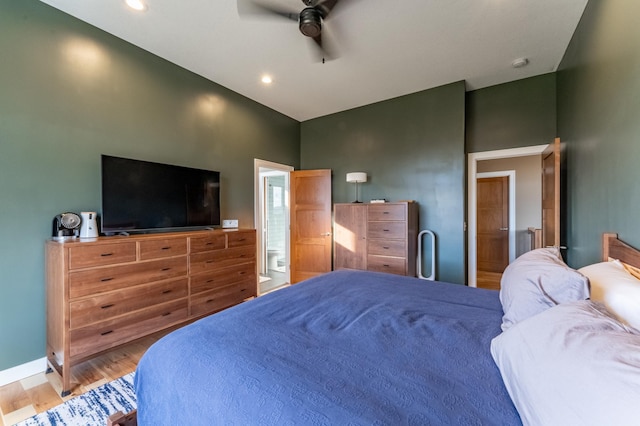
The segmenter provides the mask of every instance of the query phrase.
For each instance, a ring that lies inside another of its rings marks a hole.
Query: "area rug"
[[[17,424],[16,426],[95,426],[104,426],[108,417],[117,412],[128,413],[136,408],[136,399],[133,382],[135,373],[131,373],[71,399],[45,412],[36,415]]]

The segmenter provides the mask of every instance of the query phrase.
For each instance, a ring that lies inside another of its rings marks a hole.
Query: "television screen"
[[[166,164],[102,155],[101,160],[102,186],[102,205],[101,228],[104,234],[113,234],[123,232],[146,232],[215,227],[220,225],[220,172]]]

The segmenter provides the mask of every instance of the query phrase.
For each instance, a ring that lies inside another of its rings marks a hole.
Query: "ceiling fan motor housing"
[[[314,38],[320,35],[322,27],[322,15],[316,8],[312,7],[308,7],[303,9],[299,16],[299,28],[301,33],[306,36]]]

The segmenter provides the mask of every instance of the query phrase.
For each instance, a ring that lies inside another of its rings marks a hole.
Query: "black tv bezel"
[[[222,222],[221,218],[220,193],[221,173],[215,170],[198,168],[168,163],[157,162],[132,158],[116,156],[107,154],[101,154],[100,166],[101,190],[101,213],[99,218],[101,234],[107,236],[118,235],[141,234],[176,232],[183,232],[212,229],[220,228]],[[104,177],[104,165],[105,157],[109,157],[115,159],[129,161],[136,163],[151,164],[172,169],[180,169],[199,173],[212,174],[217,175],[218,190],[217,191],[217,199],[213,200],[217,203],[217,223],[204,224],[200,225],[192,225],[161,227],[130,228],[128,227],[111,227],[105,228],[104,217],[105,192]]]

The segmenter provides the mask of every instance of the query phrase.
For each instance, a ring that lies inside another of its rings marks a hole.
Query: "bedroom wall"
[[[346,172],[363,171],[368,173],[368,182],[360,185],[360,200],[367,201],[373,198],[385,198],[390,201],[415,200],[420,204],[420,229],[431,229],[437,236],[437,279],[457,283],[465,283],[465,248],[463,224],[465,215],[465,165],[464,142],[465,87],[463,81],[303,122],[301,126],[301,165],[302,169],[325,168],[333,169],[333,202],[352,202],[355,196],[354,185],[345,182]],[[424,258],[430,259],[428,252]]]
[[[556,79],[555,72],[524,79],[467,92],[466,97],[466,140],[465,153],[472,153],[539,145],[552,143],[556,136]]]
[[[560,65],[558,75],[558,134],[566,144],[568,177],[568,262],[576,268],[599,260],[601,233],[606,232],[618,232],[620,238],[640,248],[640,228],[637,221],[637,213],[640,207],[638,160],[640,156],[640,28],[637,21],[640,14],[640,2],[633,0],[590,1]]]
[[[300,123],[129,44],[35,0],[0,1],[0,236],[0,371],[45,357],[45,329],[43,243],[51,234],[51,218],[63,211],[100,210],[100,153],[222,171],[222,214],[224,218],[238,218],[241,227],[253,227],[253,159],[258,158],[299,167],[300,150],[299,141]]]

